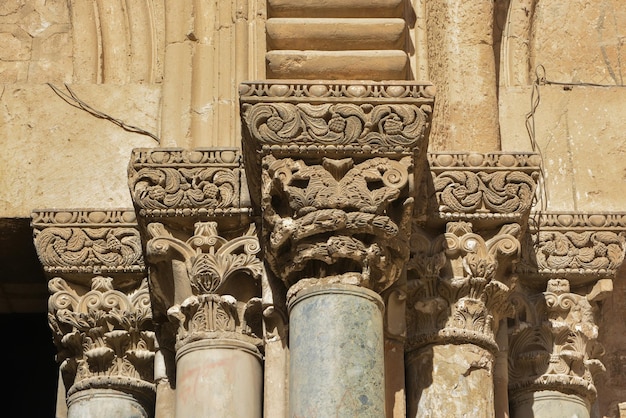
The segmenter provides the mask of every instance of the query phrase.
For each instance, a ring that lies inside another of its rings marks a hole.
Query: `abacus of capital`
[[[593,375],[603,369],[594,317],[624,256],[626,226],[623,215],[532,212],[542,158],[534,153],[427,152],[436,89],[428,83],[351,81],[280,81],[243,82],[240,86],[241,148],[150,148],[134,150],[127,169],[133,210],[43,210],[32,213],[36,248],[50,281],[49,321],[54,333],[63,380],[59,384],[70,418],[124,416],[169,418],[210,417],[316,417],[339,416],[380,417],[503,417],[510,413],[514,417],[549,417],[554,408],[589,418],[595,394]]]

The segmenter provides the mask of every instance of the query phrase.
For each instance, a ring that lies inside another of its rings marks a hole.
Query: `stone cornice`
[[[111,275],[124,274],[127,279],[132,277],[136,279],[144,276],[146,271],[143,259],[140,238],[134,211],[127,209],[110,210],[106,209],[88,209],[54,210],[37,210],[33,212],[31,222],[34,232],[34,241],[38,256],[45,272],[51,276],[60,274],[69,279],[74,278],[78,280],[83,277],[90,279],[92,275],[102,274]]]
[[[241,215],[247,216],[251,212],[240,152],[237,148],[196,149],[188,150],[176,148],[133,149],[128,171],[130,192],[137,214],[141,218],[182,218],[193,217],[201,219]]]
[[[522,261],[517,269],[527,282],[540,284],[551,278],[567,278],[573,286],[592,283],[601,278],[613,278],[624,259],[626,248],[626,213],[574,212],[537,212],[532,215],[526,239]]]

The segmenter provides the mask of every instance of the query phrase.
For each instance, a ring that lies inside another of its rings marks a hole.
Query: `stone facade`
[[[585,1],[483,0],[474,2],[421,0],[307,1],[286,0],[201,2],[78,0],[9,0],[0,5],[0,167],[0,227],[6,239],[2,239],[4,312],[47,312],[59,369],[56,417],[360,417],[555,417],[626,418],[625,320],[626,184],[622,63],[626,13],[618,0]],[[22,279],[35,265],[42,270],[28,281]]]

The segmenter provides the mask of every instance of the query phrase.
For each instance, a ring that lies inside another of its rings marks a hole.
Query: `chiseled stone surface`
[[[431,151],[516,151],[519,157],[534,152],[541,157],[541,173],[533,163],[528,176],[539,175],[539,195],[534,209],[594,214],[590,224],[580,227],[568,223],[556,232],[545,228],[536,235],[535,247],[539,271],[518,278],[542,293],[548,278],[566,274],[575,295],[589,295],[598,279],[614,278],[614,291],[600,304],[598,339],[605,347],[606,379],[597,380],[599,396],[595,406],[580,403],[561,393],[537,393],[531,397],[534,406],[516,414],[587,416],[590,406],[596,415],[614,418],[624,414],[626,394],[624,337],[624,298],[623,233],[597,221],[608,211],[625,211],[624,79],[626,11],[621,0],[527,0],[462,2],[426,0],[310,0],[225,1],[215,2],[142,2],[62,0],[0,0],[0,218],[28,218],[33,208],[118,208],[132,205],[126,184],[126,165],[132,148],[168,146],[240,146],[238,83],[275,77],[431,80],[437,89]],[[531,193],[517,170],[503,181],[482,159],[476,168],[443,169],[434,174],[439,203],[448,207],[440,224],[472,215],[475,222],[509,217],[517,212],[504,207],[495,218],[482,209],[499,204],[499,186],[514,195]],[[56,233],[45,232],[42,238],[54,237],[47,253],[62,264],[50,268],[67,278],[80,272],[83,286],[101,264],[83,265],[83,260],[114,260],[120,255],[132,255],[116,234],[100,236],[101,232],[72,227]],[[451,365],[442,353],[452,345],[434,347],[436,373],[428,377],[439,383],[425,388],[419,402],[429,406],[431,398],[451,409],[466,401],[448,402],[455,373],[462,375],[461,386],[481,401],[486,393],[472,394],[473,378],[490,379],[480,366],[464,376],[472,353]],[[161,143],[69,106],[44,83],[67,84],[92,108],[159,136]],[[355,127],[353,116],[333,104],[331,113],[320,118],[309,108],[304,114],[308,132],[341,131],[344,123]],[[125,397],[106,404],[95,399],[90,407],[76,399],[71,413],[86,416],[95,407],[107,415],[135,415]],[[292,164],[297,178],[303,169],[340,178],[351,166],[337,158]],[[398,118],[391,117],[381,124],[373,123],[367,102],[359,115],[363,135],[377,130],[398,131]],[[183,190],[213,200],[216,188],[192,180],[178,183]],[[285,367],[287,349],[278,341],[265,367]],[[280,119],[286,112],[276,111],[267,127],[280,137],[292,122]],[[259,319],[261,309],[281,307],[263,296],[246,305]],[[169,191],[150,189],[170,209],[169,181],[155,182]],[[350,214],[349,227],[358,230],[363,214],[359,208]],[[316,154],[302,141],[290,158]],[[6,280],[21,281],[26,273],[17,266]],[[317,106],[329,105],[322,96],[331,90],[317,87]],[[117,284],[125,264],[108,267]],[[288,186],[309,193],[303,177]],[[527,119],[532,99],[538,100],[534,118]],[[188,237],[194,226],[185,220],[185,233],[173,232]],[[545,78],[534,92],[531,85],[538,75]],[[9,266],[19,264],[8,255],[0,261]],[[437,308],[439,300],[435,298],[421,308]],[[179,277],[185,277],[183,264],[175,264]],[[407,169],[418,185],[420,172]],[[166,408],[161,408],[156,417],[168,418]],[[161,320],[170,305],[162,301]],[[482,207],[474,213],[473,205],[482,200]],[[297,233],[307,235],[307,222]],[[322,244],[337,244],[336,236]],[[247,182],[258,187],[259,178]],[[367,158],[352,161],[358,166]]]
[[[316,418],[336,416],[382,417],[385,413],[384,380],[384,349],[383,345],[382,302],[379,296],[371,291],[353,286],[336,284],[327,286],[313,286],[298,293],[290,303],[290,377],[289,416]]]

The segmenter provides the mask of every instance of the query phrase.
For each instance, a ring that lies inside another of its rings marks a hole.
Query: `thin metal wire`
[[[535,69],[535,78],[532,85],[531,95],[530,99],[531,103],[530,110],[526,115],[525,125],[528,133],[533,151],[538,153],[543,161],[542,151],[537,142],[536,137],[535,115],[539,106],[541,101],[540,86],[549,85],[568,87],[575,87],[579,86],[586,87],[615,88],[624,88],[626,85],[620,84],[603,84],[584,82],[561,82],[548,80],[546,76],[546,70],[544,66],[540,64]],[[543,213],[547,208],[548,197],[545,172],[542,165],[540,169],[540,178],[538,182],[537,192],[534,197],[533,206],[538,205]]]
[[[535,114],[541,101],[540,89],[539,87],[545,80],[545,68],[541,65],[537,67],[535,74],[535,79],[533,82],[530,99],[531,105],[530,110],[526,115],[525,125],[531,144],[532,150],[540,155],[542,163],[543,161],[543,156],[542,151],[536,140],[536,133]],[[546,185],[546,178],[543,163],[540,167],[540,176],[535,195],[533,198],[533,206],[539,206],[541,211],[545,211],[547,208],[548,197]]]
[[[64,85],[68,93],[64,92],[52,84],[51,83],[47,83],[56,94],[73,107],[80,109],[98,118],[107,120],[127,131],[148,136],[155,140],[157,143],[161,143],[159,137],[143,129],[126,123],[121,120],[104,113],[93,108],[78,97],[66,83]]]

